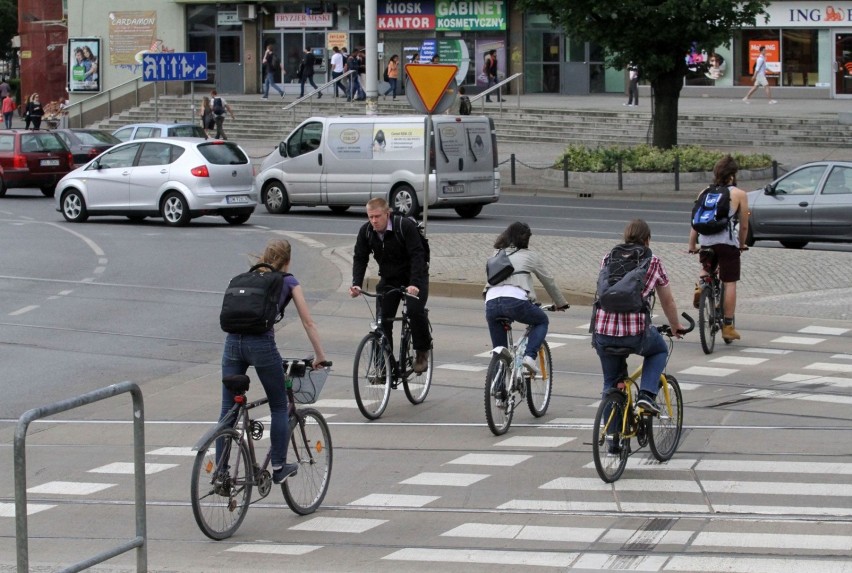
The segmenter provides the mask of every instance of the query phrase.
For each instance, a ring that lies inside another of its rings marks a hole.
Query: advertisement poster
[[[487,87],[488,80],[484,70],[485,56],[492,50],[496,50],[498,74],[498,79],[503,80],[506,76],[506,47],[504,39],[494,39],[482,38],[475,41],[475,55],[474,62],[476,73],[476,85],[481,88]]]
[[[424,127],[420,125],[404,126],[377,123],[374,127],[373,144],[374,158],[378,158],[376,154],[381,154],[389,152],[408,152],[394,157],[397,159],[414,158],[422,156],[424,144]]]
[[[73,93],[88,92],[101,92],[100,58],[101,48],[101,40],[97,38],[71,38],[68,42],[69,53],[68,70],[68,80],[69,92]]]
[[[110,65],[140,65],[145,52],[154,51],[153,47],[156,43],[157,11],[133,11],[131,12],[110,12],[108,16],[109,26]]]
[[[780,42],[777,40],[755,40],[749,42],[749,74],[753,74],[756,61],[759,56],[759,50],[760,46],[765,46],[765,54],[767,75],[775,75],[780,74],[781,70],[780,55]]]

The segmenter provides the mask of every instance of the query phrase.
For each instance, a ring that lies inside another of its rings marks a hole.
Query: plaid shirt
[[[646,313],[610,313],[599,308],[595,311],[594,328],[595,333],[618,337],[643,334],[646,324]],[[647,298],[657,286],[666,286],[670,283],[667,274],[660,259],[653,254],[646,276],[645,288],[642,293],[643,298]],[[602,269],[606,261],[605,256],[601,265]]]

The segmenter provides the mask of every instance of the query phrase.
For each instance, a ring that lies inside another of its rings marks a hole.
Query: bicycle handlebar
[[[695,322],[693,318],[684,311],[681,315],[687,322],[689,324],[689,328],[682,330],[678,330],[676,334],[683,335],[687,334],[693,330],[695,326]],[[666,325],[660,325],[656,327],[660,333],[666,336],[671,337],[675,335],[675,334],[672,330],[670,325],[664,324]]]
[[[376,298],[387,294],[395,291],[399,292],[405,296],[411,298],[419,300],[419,298],[417,295],[413,295],[407,292],[407,287],[396,287],[388,289],[382,293],[375,292],[371,293],[362,289],[360,290],[359,294],[369,297]]]
[[[561,307],[558,307],[554,304],[543,305],[539,304],[538,305],[542,310],[551,312],[564,311],[570,308],[570,304],[567,304]]]

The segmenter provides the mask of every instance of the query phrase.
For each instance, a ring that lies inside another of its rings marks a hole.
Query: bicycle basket
[[[311,404],[316,402],[328,376],[328,370],[324,368],[313,370],[308,370],[301,376],[294,376],[292,379],[292,387],[295,401],[300,404]]]

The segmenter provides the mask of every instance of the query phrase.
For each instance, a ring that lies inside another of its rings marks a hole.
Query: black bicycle
[[[222,540],[234,534],[242,523],[251,502],[252,490],[256,487],[261,500],[270,494],[273,483],[269,468],[270,452],[261,466],[258,462],[253,441],[263,438],[264,424],[258,420],[251,419],[249,411],[268,402],[267,398],[248,403],[246,395],[250,381],[248,375],[235,375],[223,378],[223,384],[235,394],[234,407],[200,439],[193,449],[198,452],[192,470],[191,503],[195,520],[204,534],[215,540]],[[290,444],[286,462],[298,465],[297,473],[287,478],[281,485],[286,502],[295,513],[302,515],[313,513],[321,504],[328,489],[332,467],[332,442],[328,425],[321,413],[313,408],[296,408],[295,404],[309,404],[315,402],[325,382],[332,363],[328,360],[318,371],[311,368],[312,359],[285,359],[283,363],[289,401]]]
[[[378,419],[383,413],[389,401],[390,391],[397,388],[401,381],[408,400],[415,405],[424,401],[431,387],[433,368],[433,354],[431,348],[428,352],[428,365],[426,371],[420,373],[414,372],[415,353],[406,302],[408,297],[417,298],[409,295],[403,287],[390,289],[383,293],[370,293],[362,290],[360,294],[377,299],[376,314],[372,314],[373,308],[368,304],[373,319],[370,326],[370,331],[361,341],[356,352],[353,370],[353,383],[356,402],[361,413],[370,420]],[[394,355],[392,342],[386,334],[382,326],[381,315],[382,302],[385,295],[392,292],[402,293],[402,312],[400,317],[395,317],[393,322],[401,322],[401,335],[398,360]]]
[[[700,289],[698,325],[701,345],[705,354],[710,354],[714,351],[716,334],[721,332],[724,325],[724,286],[719,277],[718,264],[711,273],[700,278]],[[712,248],[703,248],[698,251],[712,253]],[[723,339],[727,345],[733,341]]]

